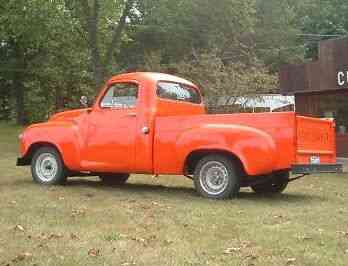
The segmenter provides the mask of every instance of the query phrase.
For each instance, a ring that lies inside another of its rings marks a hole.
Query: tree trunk
[[[17,124],[23,125],[27,122],[26,119],[26,115],[24,107],[24,73],[25,65],[24,52],[22,48],[17,44],[19,43],[15,43],[14,48],[15,53],[16,67],[14,75],[13,86],[13,88],[16,100],[16,120]]]

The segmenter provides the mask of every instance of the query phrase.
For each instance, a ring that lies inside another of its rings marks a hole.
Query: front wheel
[[[111,174],[101,174],[99,177],[104,184],[109,185],[121,185],[125,183],[126,183],[129,178],[130,175],[128,174],[115,174],[109,173]]]
[[[251,186],[254,192],[261,194],[271,194],[282,193],[286,188],[289,182],[289,179],[290,175],[288,171],[286,171],[282,172],[274,173],[272,179],[264,183],[259,184]]]
[[[214,199],[224,199],[234,197],[237,195],[240,189],[240,177],[238,173],[237,169],[234,163],[228,158],[224,156],[220,155],[208,155],[199,161],[195,169],[194,176],[194,181],[195,187],[201,196]]]
[[[56,185],[65,183],[67,177],[65,167],[62,159],[58,151],[51,147],[42,147],[36,151],[32,159],[31,165],[31,169],[32,175],[34,181],[40,184],[49,185]]]

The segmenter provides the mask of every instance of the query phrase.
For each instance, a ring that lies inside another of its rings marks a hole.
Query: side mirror
[[[88,106],[88,100],[87,96],[81,96],[80,101],[81,105],[85,107],[86,109]]]

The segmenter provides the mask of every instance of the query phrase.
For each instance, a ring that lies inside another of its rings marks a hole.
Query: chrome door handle
[[[150,129],[148,127],[144,126],[141,130],[143,134],[147,135],[148,134],[150,133]]]

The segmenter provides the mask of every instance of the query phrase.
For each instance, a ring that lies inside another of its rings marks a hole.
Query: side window
[[[157,88],[157,93],[158,97],[171,100],[180,101],[199,104],[201,103],[201,97],[197,90],[189,86],[182,84],[175,83],[169,82],[159,82]]]
[[[101,104],[100,104],[102,108],[134,108],[136,105],[138,97],[138,85],[137,85],[133,83],[116,83],[111,86],[108,90],[101,102]]]

